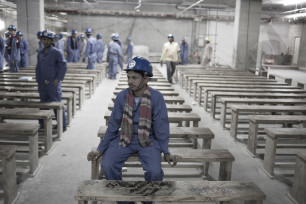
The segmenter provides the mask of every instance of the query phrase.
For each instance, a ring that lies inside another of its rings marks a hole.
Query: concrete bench
[[[173,104],[166,104],[167,110],[169,112],[184,112],[188,113],[192,111],[192,107],[189,105]],[[108,106],[108,110],[112,111],[114,106],[114,103],[110,103]]]
[[[8,140],[5,138],[9,138],[17,135],[19,137],[17,138],[22,138],[22,142],[28,140],[29,151],[30,173],[34,175],[38,169],[39,165],[38,154],[38,135],[39,125],[34,124],[22,123],[0,123],[0,144],[13,145],[20,146],[24,146],[25,144],[19,141],[15,141],[13,137],[12,140]]]
[[[262,88],[248,88],[244,87],[238,88],[221,88],[205,87],[207,88],[203,88],[204,92],[204,108],[205,106],[207,111],[208,104],[207,106],[210,97],[210,93],[213,92],[237,92],[256,93],[284,93],[305,94],[306,92],[306,90],[296,89],[284,89],[276,88],[278,89],[264,87]],[[198,99],[199,105],[201,102],[201,98]]]
[[[194,127],[198,127],[198,124],[201,119],[201,118],[198,114],[194,113],[183,113],[169,112],[168,115],[168,119],[170,123],[178,123],[180,128],[181,127],[184,125],[186,127],[190,127],[190,122],[194,123],[193,124],[192,126]],[[104,114],[104,118],[106,121],[106,126],[107,126],[111,115],[111,111],[106,111],[105,116]],[[186,124],[183,124],[184,123]]]
[[[238,126],[239,114],[248,113],[288,113],[286,114],[293,113],[302,113],[304,116],[306,113],[306,106],[282,106],[276,105],[278,106],[260,105],[234,105],[230,107],[232,111],[231,115],[231,119],[230,134],[233,138],[237,139],[237,132]]]
[[[27,102],[19,101],[4,101],[0,100],[0,107],[11,108],[31,108],[50,109],[56,109],[57,113],[57,135],[60,139],[62,137],[63,131],[63,110],[64,102],[35,102],[25,101]]]
[[[16,162],[15,158],[16,146],[12,145],[0,145],[0,156],[2,171],[2,185],[4,197],[4,204],[14,204],[17,199],[19,195],[17,190],[16,169]]]
[[[297,99],[299,98],[301,99],[306,98],[306,94],[300,94],[282,93],[252,93],[234,92],[212,92],[211,96],[211,100],[210,113],[213,118],[215,118],[216,111],[216,107],[218,100],[218,98],[223,97],[244,97],[263,98],[293,98]],[[206,107],[204,107],[205,109],[206,111]]]
[[[305,88],[306,82],[306,81],[299,81],[298,83],[297,81],[297,86],[303,89]]]
[[[262,98],[264,99],[258,98],[226,98],[228,97],[222,98],[223,97],[219,98],[220,106],[221,104],[220,122],[223,128],[225,127],[226,119],[226,115],[229,103],[230,104],[234,104],[259,105],[306,105],[306,100],[304,99],[284,99],[280,98],[274,99],[270,98]]]
[[[23,109],[0,109],[0,122],[5,119],[22,119],[37,120],[42,119],[44,122],[44,146],[45,148],[44,150],[47,155],[53,146],[52,131],[52,118],[54,115],[53,111],[49,110],[45,110],[33,109],[29,110]]]
[[[199,128],[191,127],[193,128],[187,127],[170,127],[170,138],[183,138],[192,139],[192,143],[193,143],[192,147],[193,149],[197,149],[198,145],[198,139],[203,139],[202,145],[202,149],[210,149],[212,140],[214,137],[214,133],[208,128]],[[98,136],[101,140],[104,136],[107,128],[107,126],[100,126],[99,130],[98,131]]]
[[[160,90],[158,91],[164,96],[179,96],[179,93],[175,91]],[[114,95],[118,95],[118,93],[122,90],[114,90],[113,93]],[[306,93],[306,90],[305,91]]]
[[[183,203],[194,202],[208,202],[231,201],[243,200],[245,204],[247,203],[262,204],[266,197],[265,193],[256,185],[252,182],[238,181],[155,181],[151,182],[141,181],[121,181],[99,180],[84,180],[79,183],[74,197],[78,202],[80,204],[88,203],[88,201],[136,201],[147,201]]]
[[[196,168],[200,168],[200,175],[204,177],[208,177],[208,169],[205,164],[209,162],[216,162],[220,163],[219,172],[219,180],[231,180],[232,163],[235,159],[233,155],[229,151],[225,149],[184,149],[184,151],[177,149],[173,150],[170,150],[171,154],[179,155],[183,157],[183,160],[178,163],[176,167],[179,168],[190,168],[194,167]],[[98,159],[91,162],[91,174],[92,172],[91,178],[93,179],[104,178],[103,170],[99,171],[101,160],[102,159]],[[130,156],[124,166],[127,167],[142,167],[141,163],[138,160],[138,155],[137,154]],[[166,162],[162,162],[162,168],[171,168],[171,166]],[[182,165],[179,163],[184,163],[187,162],[187,165]],[[186,178],[189,175],[185,175]],[[100,171],[100,176],[99,174]]]
[[[248,141],[247,148],[249,152],[252,156],[256,156],[257,140],[258,130],[259,124],[275,124],[294,123],[305,123],[306,121],[306,116],[304,115],[249,115],[249,122],[250,120],[249,128]]]
[[[290,192],[288,196],[294,203],[298,203],[301,204],[306,202],[306,193],[305,195],[306,189],[305,181],[306,179],[306,152],[301,153],[301,152],[297,154],[295,172],[293,180],[293,185]]]
[[[306,128],[265,128],[265,132],[267,133],[265,149],[265,153],[264,160],[263,170],[269,177],[273,178],[274,176],[274,170],[277,151],[277,143],[279,139],[306,139]],[[291,148],[289,153],[287,154],[295,154],[291,152],[293,149]],[[300,147],[299,151],[298,149],[293,152],[302,151]],[[282,151],[284,152],[284,147],[282,147]],[[306,152],[306,149],[303,151]]]
[[[183,104],[185,101],[183,97],[177,96],[165,96],[163,97],[166,104]],[[111,98],[113,102],[115,102],[116,96],[112,96],[112,98]]]
[[[76,88],[78,89],[80,104],[80,106],[81,108],[84,103],[85,99],[85,84],[83,83],[72,83],[68,82],[70,83],[62,83],[61,86],[63,88]],[[0,81],[0,85],[5,86],[23,87],[38,87],[38,86],[37,82],[31,81],[19,81],[15,82],[11,81],[4,81],[6,82]],[[75,101],[77,100],[75,99],[74,99]]]
[[[11,92],[0,92],[0,98],[15,99],[21,99],[26,100],[33,99],[40,100],[40,98],[39,93],[27,93],[17,92],[19,93]],[[75,107],[72,107],[72,105],[73,95],[70,93],[62,93],[62,99],[67,101],[67,124],[69,125],[72,119],[72,109]]]
[[[289,85],[293,84],[292,83],[292,78],[282,76],[277,74],[273,74],[269,73],[269,79],[274,79],[279,78],[284,79],[285,83],[287,83]]]
[[[163,87],[161,86],[154,86],[148,85],[154,89],[162,91],[162,90],[167,91],[174,91],[174,88],[170,86]],[[122,86],[118,86],[114,89],[117,90],[122,90],[128,88],[128,85],[127,84]]]

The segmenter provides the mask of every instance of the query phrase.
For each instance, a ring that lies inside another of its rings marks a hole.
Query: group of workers
[[[11,73],[12,72],[18,72],[20,67],[21,68],[29,66],[28,65],[28,54],[29,46],[28,41],[23,38],[23,34],[21,31],[17,31],[17,30],[16,26],[12,25],[10,25],[5,33],[5,39],[3,39],[0,35],[0,71],[2,72],[4,66],[8,66]]]

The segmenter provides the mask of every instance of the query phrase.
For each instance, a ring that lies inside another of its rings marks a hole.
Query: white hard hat
[[[207,37],[206,36],[205,41],[210,41],[210,39],[211,38]]]

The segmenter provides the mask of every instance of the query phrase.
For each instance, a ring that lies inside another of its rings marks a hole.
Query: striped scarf
[[[152,121],[151,100],[151,96],[150,89],[151,88],[147,87],[142,96],[142,98],[140,106],[140,111],[139,115],[140,119],[138,129],[138,138],[140,143],[142,147],[145,147],[149,145],[152,145],[152,142],[149,136]],[[121,133],[119,145],[123,146],[124,147],[128,146],[131,142],[133,135],[133,115],[132,117],[133,110],[134,96],[131,91],[130,91],[127,96],[121,125]]]

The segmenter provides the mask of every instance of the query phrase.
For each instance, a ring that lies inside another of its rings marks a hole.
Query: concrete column
[[[236,0],[235,22],[234,27],[235,36],[233,56],[233,61],[232,65],[234,69],[241,70],[247,70],[251,68],[256,68],[256,60],[252,60],[251,50],[254,46],[258,46],[259,33],[260,29],[260,23],[262,4],[262,0]],[[253,56],[254,59],[258,57]]]
[[[300,42],[299,51],[298,64],[296,64],[300,67],[306,67],[306,24],[304,23],[303,22],[302,29],[301,39]]]
[[[36,34],[39,30],[40,31],[44,30],[44,23],[45,25],[44,16],[44,0],[17,0],[16,5],[17,3],[17,29],[23,32],[24,33],[24,37],[29,43],[29,65],[36,65],[37,59],[38,40]]]

